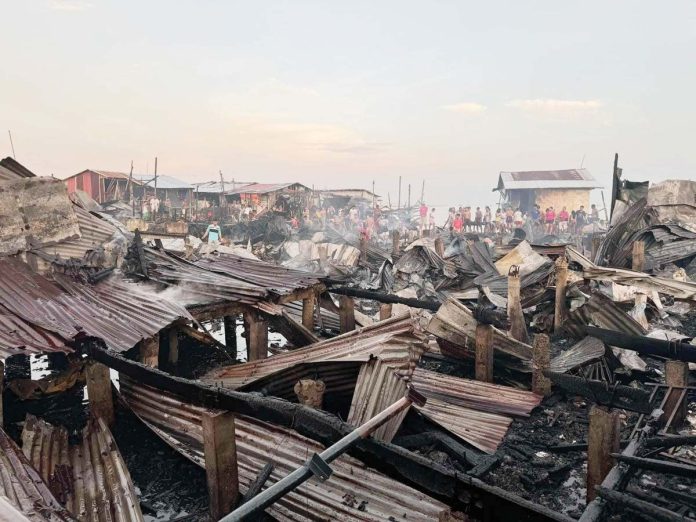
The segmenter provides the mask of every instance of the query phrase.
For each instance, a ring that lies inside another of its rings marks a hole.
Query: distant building
[[[286,212],[294,210],[299,210],[309,205],[312,195],[312,190],[308,187],[299,183],[275,183],[271,184],[257,183],[253,183],[241,186],[234,189],[228,190],[226,182],[226,187],[225,195],[228,201],[237,201],[244,205],[249,205],[255,208],[277,209]]]
[[[128,200],[129,182],[129,174],[119,172],[88,169],[64,179],[68,188],[68,192],[83,191],[100,204],[112,201],[123,200]],[[134,174],[133,184],[139,186],[140,182],[136,180]]]
[[[500,172],[497,187],[492,190],[501,192],[502,204],[529,211],[536,204],[540,206],[542,210],[551,206],[558,210],[564,206],[569,210],[578,209],[581,205],[588,209],[590,205],[590,191],[601,186],[586,169],[570,169],[568,170],[540,171],[508,172]]]
[[[336,189],[332,190],[325,190],[315,191],[315,195],[323,205],[330,205],[336,208],[340,208],[361,203],[366,203],[370,205],[374,204],[379,200],[379,196],[368,190],[362,189]]]

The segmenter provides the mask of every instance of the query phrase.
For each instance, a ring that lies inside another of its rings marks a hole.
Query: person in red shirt
[[[546,229],[546,234],[553,234],[554,225],[556,214],[552,206],[547,208],[545,213]]]
[[[558,216],[559,228],[559,232],[567,232],[568,228],[569,217],[570,217],[568,212],[565,206],[563,206],[561,211],[559,212]]]
[[[461,217],[461,214],[457,213],[453,221],[453,229],[456,235],[457,234],[461,234],[463,226],[463,221]]]
[[[428,206],[423,202],[420,207],[419,209],[420,217],[420,230],[421,236],[427,223],[428,211]]]

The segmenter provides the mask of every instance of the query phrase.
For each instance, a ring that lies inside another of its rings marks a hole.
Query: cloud
[[[71,12],[78,12],[86,10],[94,6],[90,1],[86,0],[50,0],[48,5],[50,9],[58,11]]]
[[[465,114],[472,114],[481,113],[486,111],[487,107],[481,104],[472,102],[463,102],[454,104],[446,105],[442,107],[445,110],[458,113]]]
[[[530,112],[538,112],[551,114],[558,113],[579,113],[596,111],[602,107],[602,103],[598,100],[575,100],[553,99],[517,99],[509,101],[506,105],[509,107],[515,108]]]

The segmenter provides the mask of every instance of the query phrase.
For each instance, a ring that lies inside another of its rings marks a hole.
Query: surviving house
[[[135,186],[140,186],[141,182],[136,179],[135,174],[132,178],[129,174],[121,172],[87,169],[65,179],[70,194],[76,191],[83,191],[100,204],[111,201],[124,200],[129,200],[129,178]]]
[[[591,190],[602,187],[586,169],[569,169],[563,170],[509,172],[500,172],[497,187],[492,190],[500,192],[502,203],[529,211],[536,203],[543,209],[550,206],[558,209],[565,206],[569,209],[577,209],[582,205],[589,209]]]
[[[224,191],[228,201],[237,201],[244,205],[250,205],[257,208],[276,209],[287,212],[294,209],[301,209],[307,206],[311,200],[312,190],[304,185],[297,183],[275,183],[271,184],[259,183],[251,183],[234,189]]]

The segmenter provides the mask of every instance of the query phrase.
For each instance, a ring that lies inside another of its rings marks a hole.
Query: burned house
[[[311,203],[312,192],[310,188],[296,182],[294,183],[252,183],[230,189],[225,192],[228,201],[237,202],[244,206],[250,206],[257,209],[276,209],[283,212],[300,212]]]
[[[497,187],[492,190],[500,192],[501,205],[520,208],[524,211],[530,211],[534,205],[539,205],[543,209],[553,207],[558,210],[565,206],[569,211],[584,206],[587,210],[590,206],[590,194],[591,190],[602,187],[586,169],[570,169],[566,170],[507,172],[500,172]]]

